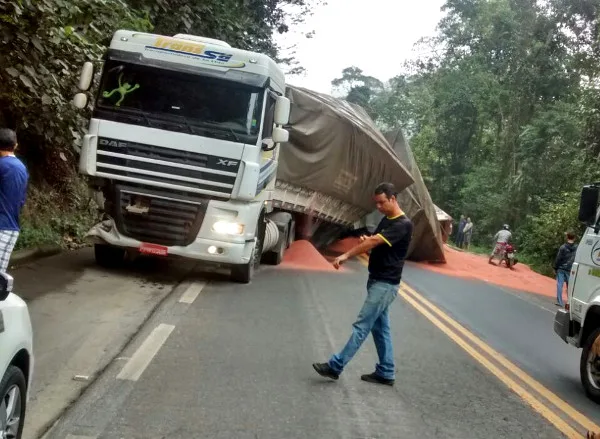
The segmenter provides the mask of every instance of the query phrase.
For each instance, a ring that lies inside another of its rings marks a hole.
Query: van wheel
[[[589,335],[583,347],[580,363],[580,375],[583,387],[589,399],[600,404],[600,328],[598,328]],[[596,344],[595,348],[593,349],[594,344]]]
[[[107,268],[114,268],[119,267],[123,263],[125,256],[125,249],[108,245],[102,244],[95,244],[94,249],[96,263],[101,266]]]
[[[22,371],[18,368],[12,365],[7,368],[5,375],[0,383],[0,437],[20,439],[22,435],[26,409],[26,380]]]

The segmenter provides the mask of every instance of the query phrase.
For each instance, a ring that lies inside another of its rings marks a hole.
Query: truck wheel
[[[600,343],[600,328],[596,328],[588,337],[583,347],[580,363],[580,375],[582,384],[589,399],[597,403],[600,403],[600,354],[594,352],[592,348],[595,342]]]
[[[289,230],[287,240],[286,248],[289,248],[291,245],[295,240],[296,228],[296,224],[294,220],[292,220],[289,226]]]
[[[108,245],[102,244],[95,244],[94,248],[95,256],[96,263],[101,266],[107,268],[115,268],[121,265],[124,259],[125,255],[125,249]]]
[[[265,264],[274,265],[279,265],[282,261],[287,247],[288,237],[284,232],[280,238],[274,250],[268,252],[263,255],[262,260]]]
[[[231,278],[234,282],[247,284],[252,280],[254,273],[254,264],[251,259],[250,263],[242,265],[236,265],[232,266],[231,271]]]

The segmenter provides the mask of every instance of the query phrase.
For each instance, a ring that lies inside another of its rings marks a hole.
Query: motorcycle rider
[[[501,261],[506,244],[510,242],[512,238],[512,233],[510,232],[510,228],[508,224],[504,224],[502,229],[495,234],[494,238],[495,242],[495,246],[491,255],[489,259],[489,264],[495,265],[493,262],[494,257],[499,256]]]

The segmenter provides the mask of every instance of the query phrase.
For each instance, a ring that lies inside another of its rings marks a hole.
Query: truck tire
[[[279,265],[282,261],[287,247],[289,231],[287,226],[282,234],[281,234],[277,244],[274,250],[267,252],[263,255],[262,260],[265,264],[274,265]]]
[[[102,244],[95,244],[94,249],[96,263],[101,266],[107,268],[114,268],[119,267],[123,263],[125,255],[125,249],[108,245]]]
[[[255,245],[251,254],[250,260],[247,264],[239,265],[233,265],[231,268],[230,278],[235,282],[247,284],[252,280],[255,270],[259,267],[261,260],[266,224],[264,220],[264,214],[261,214],[258,224],[258,232],[255,241]]]
[[[588,398],[595,402],[600,404],[600,355],[595,355],[592,351],[592,346],[597,339],[600,338],[600,328],[596,328],[588,337],[583,347],[580,362],[580,377],[585,391]]]
[[[253,278],[255,269],[254,258],[254,251],[253,251],[250,262],[247,264],[239,265],[235,265],[231,267],[231,278],[234,282],[246,284],[250,282]]]
[[[286,248],[289,248],[291,245],[295,240],[296,229],[296,225],[295,220],[292,219],[292,220],[289,225],[289,228],[287,241]]]

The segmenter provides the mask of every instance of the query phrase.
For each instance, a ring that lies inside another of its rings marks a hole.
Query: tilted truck
[[[296,218],[310,216],[323,222],[351,227],[368,209],[374,182],[383,179],[395,181],[400,190],[413,182],[370,121],[355,116],[339,102],[327,103],[317,96],[298,89],[286,88],[284,74],[272,59],[259,53],[235,49],[225,42],[196,36],[178,34],[173,37],[121,30],[114,34],[104,59],[92,115],[81,149],[79,166],[104,216],[87,234],[94,243],[96,262],[102,265],[117,265],[128,252],[160,256],[176,256],[228,267],[234,280],[248,283],[261,261],[278,264],[295,236]],[[88,61],[82,69],[74,102],[77,108],[86,109],[95,67]],[[296,121],[290,121],[290,100],[286,94],[296,100]],[[284,164],[279,157],[282,152],[291,154]],[[314,133],[325,133],[315,140]]]
[[[600,183],[586,186],[582,189],[579,212],[579,220],[585,225],[586,229],[577,249],[568,285],[568,299],[564,309],[559,309],[556,313],[554,321],[554,330],[562,340],[582,350],[580,361],[580,376],[582,384],[588,397],[595,402],[600,403],[600,209],[598,209],[600,196]]]

